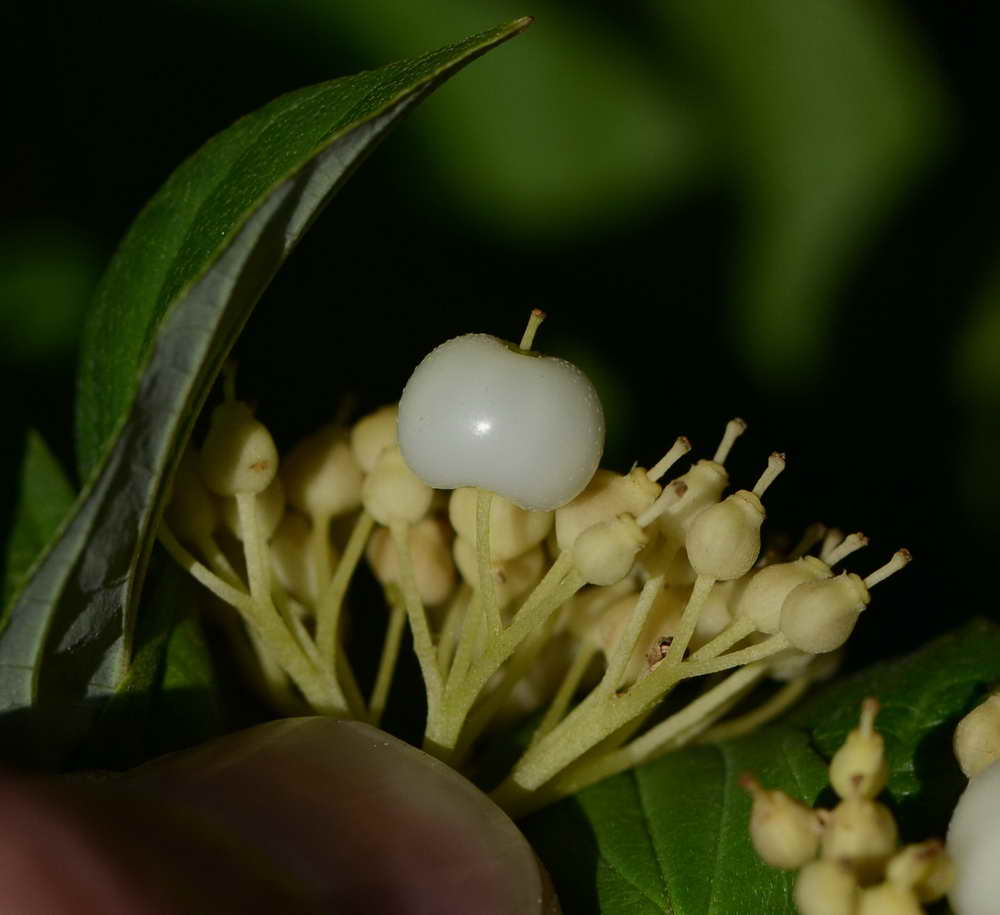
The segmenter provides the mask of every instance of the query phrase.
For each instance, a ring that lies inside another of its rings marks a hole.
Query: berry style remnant
[[[692,448],[681,436],[655,465],[622,474],[598,468],[604,441],[604,415],[594,387],[577,367],[531,350],[543,314],[535,310],[519,346],[479,333],[452,339],[435,350],[416,368],[399,401],[362,418],[350,430],[331,426],[302,441],[280,460],[269,431],[236,396],[231,372],[201,448],[188,450],[178,470],[159,539],[177,561],[218,598],[214,608],[251,680],[282,714],[317,713],[379,722],[386,706],[405,629],[409,625],[426,692],[425,750],[454,766],[463,768],[488,730],[537,710],[541,717],[528,747],[492,796],[516,816],[694,740],[741,733],[771,719],[827,672],[870,600],[870,589],[910,561],[904,549],[867,577],[834,569],[868,539],[815,527],[789,553],[760,552],[765,493],[786,467],[784,455],[772,453],[755,484],[724,497],[729,481],[726,459],[746,424],[731,419],[714,454],[670,478],[670,471]],[[389,611],[375,683],[363,695],[348,656],[351,581],[363,556],[382,586]],[[750,712],[729,713],[769,677],[784,685]],[[689,702],[662,714],[662,701],[682,685]]]
[[[801,915],[921,915],[925,903],[935,902],[947,893],[954,879],[954,866],[941,841],[931,840],[898,848],[898,828],[890,810],[875,799],[886,785],[887,777],[883,737],[873,728],[879,705],[872,697],[862,704],[860,723],[833,757],[829,766],[830,784],[841,800],[833,810],[811,809],[782,792],[763,788],[751,774],[744,775],[741,782],[753,799],[750,828],[752,842],[759,856],[772,867],[799,871],[793,898]]]

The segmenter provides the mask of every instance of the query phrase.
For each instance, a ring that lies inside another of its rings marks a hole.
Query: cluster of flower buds
[[[920,915],[924,905],[944,897],[955,875],[951,859],[940,841],[931,840],[898,848],[898,827],[889,808],[875,800],[886,784],[888,775],[883,738],[873,727],[879,706],[872,697],[862,704],[860,723],[833,757],[829,767],[830,784],[841,800],[833,810],[813,809],[780,791],[764,789],[751,774],[742,776],[742,784],[752,797],[750,832],[754,848],[765,863],[778,868],[799,871],[794,890],[795,904],[802,915]]]
[[[445,342],[416,367],[397,405],[384,406],[347,428],[332,425],[298,443],[281,461],[269,432],[236,395],[232,376],[200,449],[188,451],[178,470],[160,538],[176,559],[243,618],[244,632],[230,613],[225,622],[258,683],[278,707],[379,720],[389,695],[404,628],[410,628],[427,695],[426,749],[453,764],[461,764],[484,731],[505,718],[548,706],[534,740],[495,796],[510,810],[523,811],[719,728],[748,729],[774,717],[816,679],[829,673],[876,585],[910,560],[905,549],[868,577],[834,569],[868,539],[814,527],[789,554],[762,550],[765,493],[786,467],[784,454],[772,453],[754,486],[728,494],[727,458],[747,424],[730,420],[714,453],[671,479],[669,472],[693,447],[682,435],[655,464],[621,473],[599,467],[605,423],[597,392],[578,368],[530,349],[543,315],[535,310],[519,346],[477,333]],[[364,556],[384,591],[389,611],[377,678],[364,699],[345,649],[348,586]],[[730,672],[678,713],[642,733],[651,711],[682,680]],[[776,697],[737,719],[718,722],[766,676],[785,682]]]

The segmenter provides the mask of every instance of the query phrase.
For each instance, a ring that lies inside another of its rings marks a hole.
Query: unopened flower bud
[[[915,893],[911,890],[892,883],[887,882],[861,891],[856,915],[924,915],[924,910]]]
[[[769,676],[779,682],[787,682],[808,674],[811,682],[820,682],[832,678],[838,671],[843,660],[843,652],[837,651],[816,656],[796,649],[787,649],[770,659]]]
[[[512,603],[527,594],[543,577],[547,562],[543,547],[537,546],[516,557],[501,561],[494,560],[491,565],[494,578],[494,595],[500,608],[504,609]],[[455,561],[460,573],[467,584],[475,590],[479,588],[478,558],[475,548],[467,541],[461,538],[456,538],[453,549]]]
[[[166,521],[173,534],[182,542],[197,545],[212,535],[219,526],[220,514],[216,497],[209,492],[198,471],[198,458],[189,448],[183,454],[176,471],[172,486],[170,502],[166,510]]]
[[[307,518],[298,512],[288,511],[284,515],[271,540],[269,552],[275,578],[279,585],[294,598],[308,606],[315,607],[320,599],[319,569],[311,559],[310,546],[311,527]],[[328,545],[329,555],[329,568],[336,568],[339,554],[331,541]]]
[[[689,562],[697,574],[716,580],[727,580],[740,578],[750,570],[757,559],[760,549],[760,528],[765,516],[763,506],[756,494],[742,489],[720,503],[708,507],[694,519],[688,532],[685,543]]]
[[[319,521],[328,520],[350,512],[359,506],[362,474],[345,437],[336,428],[330,427],[304,439],[292,450],[283,463],[282,473],[289,503],[298,510]]]
[[[256,497],[256,510],[257,524],[261,537],[266,541],[270,540],[280,523],[285,512],[286,502],[284,488],[281,478],[276,476],[265,490]],[[223,501],[221,505],[222,517],[226,527],[239,541],[243,539],[238,509],[235,499],[230,498]]]
[[[886,870],[887,881],[911,890],[922,903],[932,903],[943,897],[949,891],[954,879],[954,865],[941,840],[932,839],[921,843],[908,845],[899,851],[890,861]]]
[[[885,786],[888,778],[888,768],[885,760],[884,741],[881,735],[874,730],[874,720],[880,707],[876,699],[868,698],[863,703],[859,727],[850,732],[845,742],[834,755],[830,765],[830,783],[841,799],[859,798],[874,799]]]
[[[693,650],[698,648],[710,641],[728,627],[734,618],[733,609],[746,584],[747,578],[718,582],[711,590],[700,611],[690,645]],[[671,587],[667,591],[677,594],[690,595],[690,588]]]
[[[371,473],[382,450],[397,444],[397,426],[398,406],[393,404],[384,406],[360,419],[354,426],[350,435],[350,445],[354,458],[364,473]]]
[[[959,723],[954,734],[953,743],[955,755],[965,775],[971,778],[983,771],[1000,758],[1000,694],[993,694],[965,716]]]
[[[422,519],[429,509],[434,491],[410,470],[397,446],[393,446],[383,450],[372,472],[364,480],[361,490],[361,500],[367,512],[380,524],[388,526],[394,521],[402,521],[413,524]]]
[[[859,892],[858,883],[852,871],[841,862],[827,859],[818,859],[805,863],[797,878],[794,891],[794,901],[800,915],[855,915]]]
[[[751,795],[753,802],[750,821],[750,834],[755,849],[762,860],[771,866],[784,869],[798,869],[815,857],[819,845],[821,828],[818,817],[815,811],[781,791],[764,789],[751,774],[744,774],[740,781],[741,786]]]
[[[616,518],[593,526],[580,535],[575,542],[572,550],[574,565],[587,583],[603,586],[612,585],[623,579],[632,569],[637,554],[647,542],[647,537],[633,517],[626,513]]]
[[[621,475],[605,469],[599,469],[584,490],[570,502],[555,512],[555,528],[558,547],[562,550],[570,549],[580,533],[597,523],[611,519],[625,512],[637,517],[654,502],[660,493],[660,486],[651,480],[643,468],[637,467],[627,474]]]
[[[822,835],[821,849],[823,858],[843,861],[850,866],[862,884],[869,884],[880,878],[889,859],[895,850],[898,837],[898,830],[891,812],[883,804],[863,798],[853,798],[843,801],[827,815]]]
[[[532,511],[520,507],[498,493],[494,493],[491,498],[489,518],[491,558],[502,561],[513,558],[531,549],[543,541],[551,529],[554,521],[554,513],[549,511]],[[477,490],[473,487],[462,487],[453,491],[449,504],[449,519],[459,537],[474,545],[476,541]]]
[[[221,496],[234,496],[238,493],[260,493],[270,485],[278,469],[278,455],[274,441],[266,427],[254,418],[248,405],[239,401],[226,401],[213,410],[210,426],[199,459],[199,470],[208,489]]]
[[[410,527],[408,535],[411,558],[416,586],[425,607],[433,607],[444,603],[452,593],[456,580],[455,566],[452,559],[447,526],[442,520],[426,518]],[[373,533],[367,548],[367,558],[377,579],[384,584],[399,582],[398,554],[390,533],[384,526]]]
[[[753,573],[736,607],[736,616],[750,617],[759,633],[774,634],[779,631],[782,606],[787,596],[800,584],[829,578],[832,574],[828,565],[815,557],[807,556],[791,562],[768,565]]]
[[[686,602],[686,596],[681,598],[671,589],[661,589],[654,600],[622,679],[623,683],[633,683],[650,668],[660,661],[676,630]],[[614,653],[635,611],[640,595],[634,593],[623,596],[608,607],[594,624],[588,639],[609,659]]]
[[[870,601],[870,595],[862,579],[853,573],[843,573],[835,577],[802,584],[793,589],[783,603],[780,619],[780,629],[795,648],[814,654],[835,650],[846,642],[853,630],[859,616]]]

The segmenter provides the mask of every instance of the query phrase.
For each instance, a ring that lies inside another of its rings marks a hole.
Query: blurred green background
[[[550,312],[538,347],[583,364],[603,392],[609,419],[609,466],[652,461],[681,432],[709,454],[730,415],[745,415],[752,427],[732,461],[735,483],[750,483],[773,448],[789,453],[790,470],[768,498],[773,529],[794,532],[814,518],[869,533],[874,545],[854,566],[864,572],[905,544],[920,562],[885,590],[859,631],[855,661],[909,647],[977,612],[999,616],[990,578],[1000,527],[1000,184],[995,109],[997,24],[991,1],[946,3],[863,0],[664,0],[616,4],[582,0],[370,0],[349,4],[320,0],[155,0],[93,4],[15,0],[0,7],[6,111],[0,182],[0,369],[7,429],[0,474],[0,521],[10,513],[22,432],[35,425],[71,467],[74,359],[81,318],[103,265],[139,208],[180,161],[232,120],[290,89],[428,50],[525,13],[538,17],[529,32],[460,74],[387,141],[325,213],[262,301],[240,345],[241,384],[285,443],[331,416],[346,393],[360,410],[395,398],[413,365],[438,341],[471,330],[517,339],[531,305]]]

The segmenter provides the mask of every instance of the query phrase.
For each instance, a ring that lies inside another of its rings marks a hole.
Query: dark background
[[[852,566],[866,573],[904,544],[918,562],[879,594],[859,630],[852,663],[908,648],[974,614],[997,615],[992,573],[1000,522],[1000,186],[996,116],[996,20],[989,2],[896,3],[865,0],[675,0],[628,4],[571,0],[362,2],[234,0],[77,4],[41,0],[0,6],[6,114],[0,168],[0,371],[6,427],[0,473],[0,521],[10,514],[21,436],[34,425],[72,467],[72,404],[77,334],[92,287],[129,222],[175,166],[215,132],[284,91],[431,49],[528,12],[538,18],[529,32],[461,73],[384,144],[331,205],[262,300],[238,348],[242,388],[285,444],[332,416],[346,393],[359,411],[396,398],[411,368],[436,342],[473,330],[517,340],[531,305],[550,312],[536,347],[581,363],[602,391],[609,422],[608,466],[653,462],[680,432],[709,457],[728,417],[742,414],[752,425],[731,461],[736,485],[751,484],[772,449],[787,451],[790,469],[767,497],[773,529],[795,532],[814,518],[870,534],[873,544]]]

